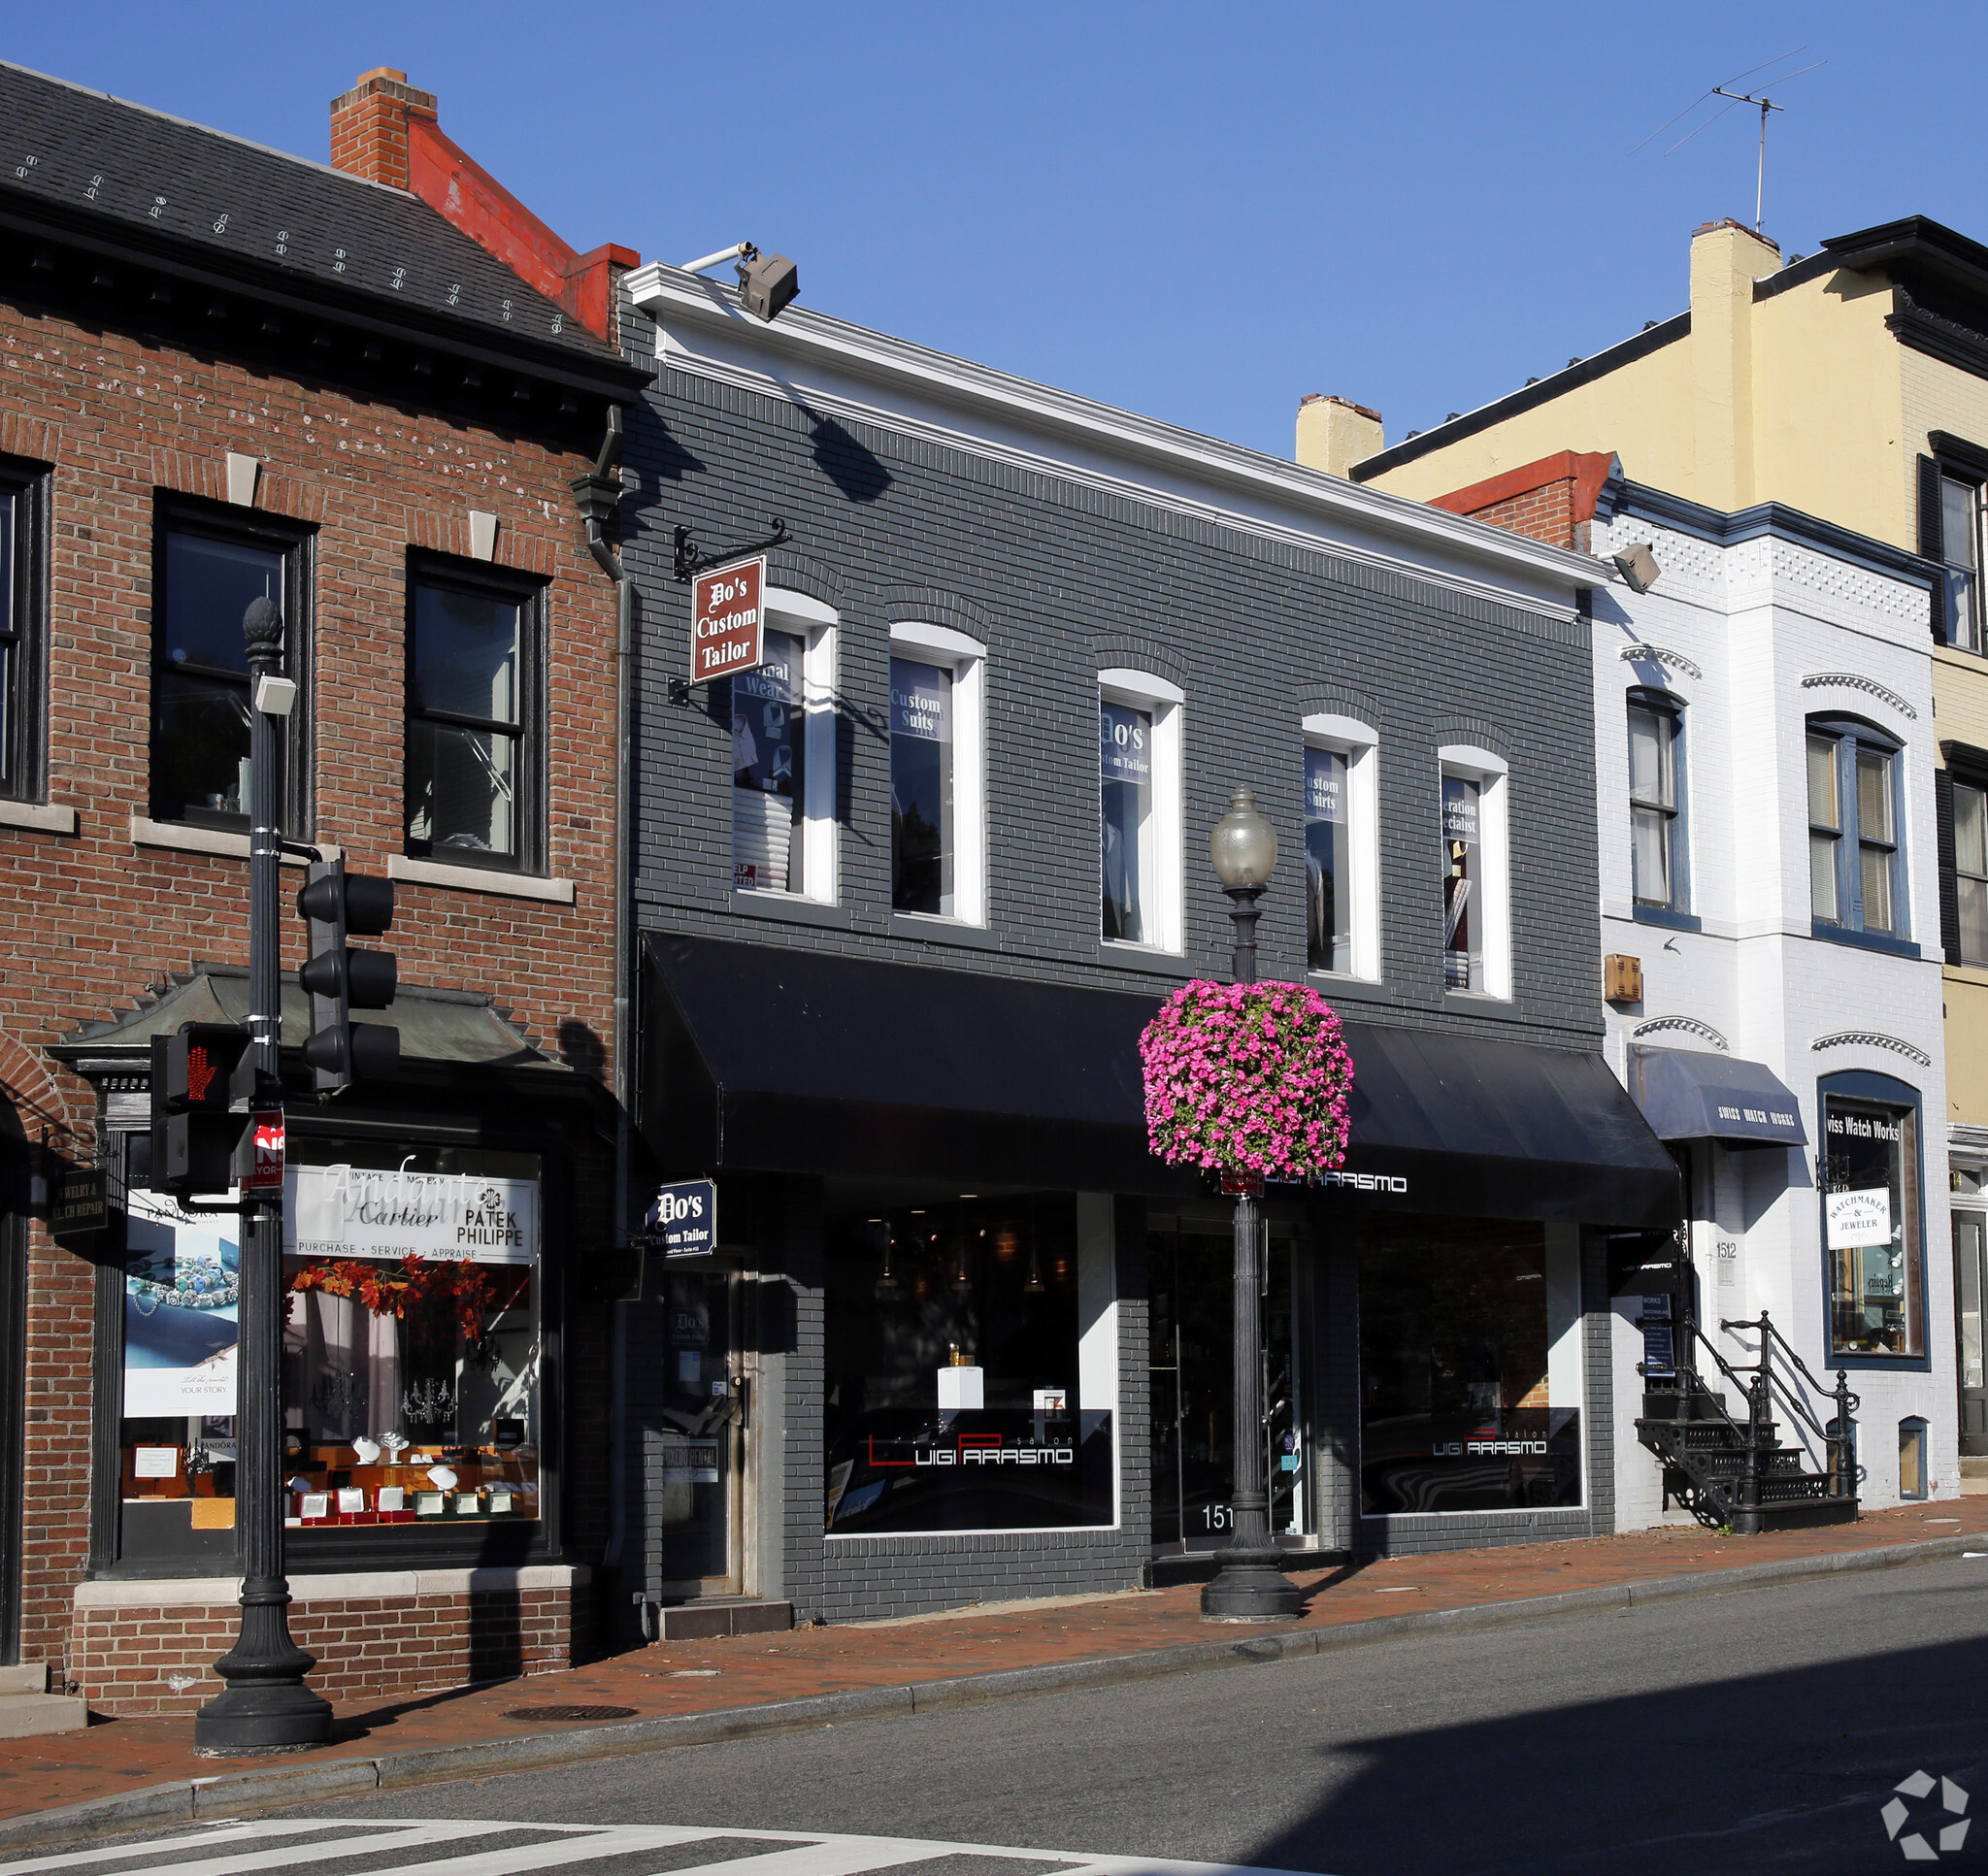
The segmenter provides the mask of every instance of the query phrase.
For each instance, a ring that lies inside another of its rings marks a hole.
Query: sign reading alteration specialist
[[[696,576],[692,585],[691,684],[695,685],[756,668],[763,662],[765,556]]]
[[[660,1188],[644,1220],[651,1245],[661,1249],[668,1259],[709,1255],[716,1245],[716,1197],[714,1181],[707,1179],[671,1183]]]

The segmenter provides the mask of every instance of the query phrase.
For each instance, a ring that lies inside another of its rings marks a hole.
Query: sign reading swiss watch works
[[[692,584],[691,685],[696,685],[756,668],[764,661],[764,595],[767,562],[763,556],[717,571],[697,574]]]

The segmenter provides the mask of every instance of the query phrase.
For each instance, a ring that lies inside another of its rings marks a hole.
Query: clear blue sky
[[[676,263],[743,237],[795,257],[809,306],[1282,455],[1301,395],[1331,390],[1382,410],[1391,442],[1682,309],[1689,230],[1720,214],[1751,219],[1758,115],[1740,106],[1673,155],[1662,153],[1698,116],[1634,153],[1630,148],[1709,85],[1800,46],[1827,64],[1791,82],[1770,135],[1766,229],[1789,251],[1898,215],[1922,212],[1988,240],[1988,172],[1951,133],[1980,121],[1988,9],[1977,4],[1529,5],[843,4],[539,4],[350,0],[332,6],[97,3],[10,8],[0,56],[305,155],[326,157],[328,101],[363,69],[388,64],[439,95],[443,127],[580,248],[611,239]]]

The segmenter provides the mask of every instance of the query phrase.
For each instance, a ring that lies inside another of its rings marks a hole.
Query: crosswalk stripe
[[[342,1838],[315,1845],[281,1847],[196,1860],[165,1865],[171,1876],[244,1876],[250,1872],[353,1857],[405,1846],[413,1850],[491,1833],[515,1827],[495,1823],[435,1822],[405,1826],[377,1823],[363,1825],[379,1834]],[[12,1876],[130,1858],[142,1850],[169,1851],[210,1846],[215,1840],[190,1833],[178,1839],[73,1857],[58,1857],[0,1865],[0,1876]],[[252,1824],[225,1838],[220,1847],[255,1839],[273,1827]],[[324,1829],[323,1820],[285,1824],[284,1834]]]
[[[438,1860],[397,1865],[375,1872],[373,1876],[524,1876],[563,1864],[730,1834],[714,1828],[680,1828],[666,1833],[646,1827],[612,1827],[587,1830],[586,1835]],[[516,1828],[515,1823],[482,1828]],[[728,1871],[737,1865],[722,1864]]]

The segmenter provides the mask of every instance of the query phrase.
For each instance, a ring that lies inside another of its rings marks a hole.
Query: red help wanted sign
[[[693,582],[691,682],[697,684],[756,668],[763,662],[765,558],[761,557],[721,570],[697,575]]]

